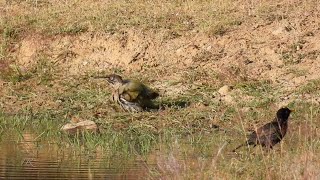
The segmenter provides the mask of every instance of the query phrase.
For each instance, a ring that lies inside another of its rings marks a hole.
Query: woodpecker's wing
[[[141,82],[126,80],[126,83],[122,86],[120,87],[119,92],[121,94],[123,94],[124,98],[128,101],[136,101],[139,96],[143,98],[144,99],[153,99],[159,96],[159,94],[155,92],[148,87],[141,83]]]
[[[118,92],[118,93],[123,96],[121,97],[127,101],[132,102],[136,100],[139,95],[143,90],[140,84],[136,82],[128,80],[124,80],[124,84],[119,87]]]

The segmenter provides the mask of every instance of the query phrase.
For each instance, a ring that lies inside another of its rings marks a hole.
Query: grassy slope
[[[223,38],[226,33],[230,34],[248,24],[262,24],[275,23],[284,18],[292,22],[299,21],[300,14],[309,13],[311,17],[318,7],[317,1],[279,1],[275,2],[261,1],[257,3],[234,1],[92,1],[70,1],[66,3],[41,1],[11,1],[5,5],[7,11],[1,11],[0,31],[2,36],[0,51],[1,87],[2,129],[13,127],[21,131],[28,126],[35,128],[35,132],[45,139],[54,136],[58,139],[66,137],[58,132],[58,127],[69,120],[70,115],[75,115],[98,122],[103,129],[101,137],[87,135],[85,141],[89,150],[99,146],[117,151],[147,153],[162,144],[167,144],[171,153],[180,160],[172,165],[169,156],[162,155],[163,160],[157,162],[159,167],[166,166],[160,175],[183,177],[209,177],[254,179],[259,178],[319,178],[319,133],[318,131],[320,106],[312,101],[304,101],[305,96],[316,97],[319,93],[319,80],[311,81],[300,87],[286,91],[283,86],[264,80],[250,80],[239,78],[238,74],[227,74],[228,80],[215,73],[198,68],[196,73],[192,73],[186,69],[182,80],[160,81],[173,86],[182,83],[188,87],[182,94],[161,97],[160,102],[168,104],[176,104],[187,101],[191,105],[185,108],[173,107],[161,112],[135,114],[125,113],[113,106],[108,99],[110,92],[103,82],[90,79],[88,75],[79,77],[61,76],[63,69],[56,68],[49,57],[36,57],[41,60],[29,71],[24,72],[14,65],[16,44],[25,36],[40,35],[48,39],[57,36],[76,36],[83,33],[112,33],[134,29],[156,33],[168,32],[173,38],[190,33],[204,33],[211,37]],[[243,150],[239,156],[231,155],[227,152],[244,139],[245,130],[254,129],[255,124],[261,125],[272,118],[283,92],[292,94],[297,98],[288,105],[296,110],[290,123],[290,131],[282,144],[269,154],[257,148],[248,152]],[[213,98],[219,88],[226,83],[233,85],[235,89],[231,95],[235,97],[232,104]],[[157,79],[148,74],[136,72],[130,76],[151,83]],[[299,58],[291,50],[284,54],[284,60],[288,60],[290,64]],[[216,153],[226,140],[232,143],[226,147],[219,158],[215,160]],[[216,131],[212,127],[217,124],[227,132]],[[309,73],[293,70],[295,74],[306,75]],[[208,75],[215,79],[203,79],[203,75]],[[180,170],[173,168],[176,164],[180,165]],[[193,156],[205,158],[193,160]],[[79,142],[68,139],[75,144]],[[310,32],[317,30],[315,26]]]

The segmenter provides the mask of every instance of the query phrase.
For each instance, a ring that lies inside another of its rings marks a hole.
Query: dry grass
[[[51,34],[60,34],[69,33],[74,34],[86,31],[103,31],[113,32],[129,28],[139,28],[147,30],[160,31],[164,29],[177,33],[190,30],[211,31],[214,33],[221,34],[228,29],[229,26],[235,25],[242,21],[236,17],[242,17],[234,11],[238,4],[231,1],[203,1],[199,2],[195,1],[146,1],[142,0],[138,1],[92,1],[68,1],[64,2],[58,1],[11,1],[7,3],[1,26],[4,28],[12,28],[24,31]]]
[[[227,31],[247,20],[254,17],[258,17],[257,20],[262,19],[268,21],[273,21],[287,18],[292,14],[291,10],[296,10],[298,5],[302,7],[298,10],[304,11],[311,10],[318,7],[311,6],[317,1],[293,2],[279,1],[271,3],[267,1],[259,1],[257,4],[249,1],[244,2],[228,0],[228,1],[217,0],[211,1],[178,1],[148,1],[144,0],[132,1],[126,1],[122,0],[118,1],[89,1],[83,0],[63,1],[39,1],[33,0],[29,1],[19,0],[7,1],[3,8],[1,22],[0,26],[4,33],[11,36],[22,33],[27,33],[64,34],[75,34],[88,31],[93,32],[115,32],[130,28],[136,28],[144,30],[150,30],[158,32],[165,30],[178,34],[192,30],[195,31],[206,32],[213,35],[222,35]]]

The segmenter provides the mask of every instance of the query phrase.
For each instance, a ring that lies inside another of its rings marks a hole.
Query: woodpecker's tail
[[[159,95],[159,93],[155,92],[149,92],[147,95],[149,99],[154,99],[158,97]]]

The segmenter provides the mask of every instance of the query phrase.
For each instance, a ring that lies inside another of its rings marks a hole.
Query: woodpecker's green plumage
[[[135,112],[139,112],[147,108],[153,108],[156,106],[151,101],[159,96],[159,94],[140,82],[131,80],[123,80],[121,76],[114,74],[113,74],[106,76],[107,81],[113,86],[113,88],[112,99],[117,103],[124,109],[128,111]]]

